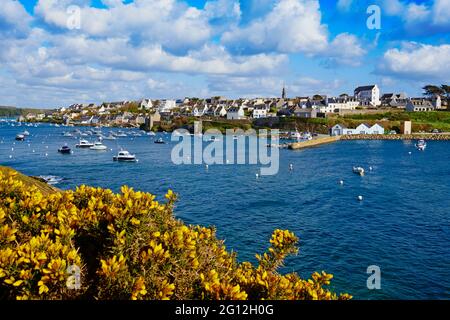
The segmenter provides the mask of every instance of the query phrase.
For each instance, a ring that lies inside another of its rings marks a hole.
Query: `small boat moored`
[[[358,174],[361,176],[364,176],[365,172],[364,168],[360,167],[353,167],[353,173]]]
[[[63,146],[59,149],[58,150],[59,153],[64,154],[71,154],[71,150],[70,147],[67,146],[67,144]]]
[[[93,150],[102,151],[107,150],[107,146],[106,146],[99,141],[100,142],[95,142],[93,146],[89,148],[91,149],[89,150]]]
[[[77,148],[90,148],[94,146],[95,145],[86,140],[80,140],[79,144],[76,145]]]
[[[113,157],[114,162],[115,161],[122,162],[137,162],[136,156],[134,154],[130,154],[128,151],[124,150],[120,151],[119,151],[118,155]]]
[[[15,140],[20,141],[24,141],[25,139],[25,135],[23,134],[18,134],[17,136],[16,134]]]
[[[165,144],[164,140],[162,138],[159,138],[153,142],[156,144]]]
[[[416,143],[416,148],[420,151],[425,151],[425,150],[427,146],[427,144],[425,140],[422,139],[420,140]]]

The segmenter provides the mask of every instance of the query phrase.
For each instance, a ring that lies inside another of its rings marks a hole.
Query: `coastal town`
[[[316,131],[334,136],[357,134],[396,134],[401,132],[407,135],[413,131],[423,132],[428,131],[438,133],[445,130],[433,127],[415,129],[413,124],[405,131],[403,120],[398,126],[391,125],[384,119],[377,119],[372,116],[387,113],[397,115],[406,114],[440,112],[446,115],[449,110],[448,97],[448,86],[442,86],[442,92],[438,92],[439,87],[428,86],[424,97],[409,97],[404,93],[381,93],[379,86],[375,84],[355,88],[353,95],[343,94],[337,97],[318,95],[307,97],[288,97],[286,88],[282,88],[280,98],[229,99],[218,96],[204,99],[196,98],[187,98],[174,100],[166,99],[157,100],[143,99],[135,101],[106,102],[99,104],[74,104],[39,113],[33,112],[20,116],[18,120],[24,122],[48,122],[67,125],[138,128],[149,131],[172,131],[178,128],[191,128],[194,121],[202,121],[211,123],[210,127],[227,128],[235,126],[243,128],[276,128],[293,130],[299,128],[304,131]],[[360,123],[356,123],[351,129],[339,119],[353,119],[361,119]],[[379,120],[369,124],[364,122],[365,118]]]

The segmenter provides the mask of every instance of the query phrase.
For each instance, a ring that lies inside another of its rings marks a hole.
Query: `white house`
[[[357,134],[366,135],[371,135],[384,134],[385,130],[381,125],[377,124],[370,126],[366,124],[360,124],[356,129],[346,128],[346,127],[339,124],[337,124],[331,128],[330,133],[332,136],[347,135]]]
[[[152,101],[149,99],[143,99],[140,103],[140,108],[143,109],[148,110],[152,109],[153,105]]]
[[[258,105],[260,106],[256,106],[253,110],[252,116],[254,119],[265,118],[267,117],[267,107],[266,109],[265,105]]]
[[[374,124],[376,125],[373,125],[370,129],[371,134],[384,134],[385,132],[385,128],[378,124]]]
[[[423,98],[411,98],[410,100],[409,98],[406,107],[406,111],[413,112],[434,111],[436,108],[430,100]]]
[[[328,98],[327,101],[326,106],[322,108],[320,108],[319,112],[326,113],[338,112],[342,110],[354,110],[358,107],[360,103],[359,102],[356,98],[348,97],[342,97],[337,98]]]
[[[355,97],[360,103],[362,105],[377,107],[381,105],[380,95],[380,91],[377,85],[371,85],[367,86],[362,86],[355,89],[354,94]]]
[[[227,114],[227,119],[230,120],[240,120],[245,119],[245,117],[244,108],[241,106],[237,107],[232,107],[228,109]]]
[[[227,111],[224,105],[219,105],[214,111],[214,116],[219,117],[225,117],[227,115]]]
[[[176,101],[174,100],[161,100],[159,106],[158,111],[161,113],[169,113],[174,109],[176,108]]]

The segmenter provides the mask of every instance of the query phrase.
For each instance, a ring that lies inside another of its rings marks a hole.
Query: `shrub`
[[[176,195],[171,191],[167,192],[165,204],[155,201],[155,196],[122,186],[120,195],[104,189],[82,186],[73,191],[58,192],[43,194],[35,187],[26,186],[15,174],[6,175],[0,172],[0,299],[263,299],[351,299],[347,294],[338,296],[325,288],[333,277],[325,272],[313,274],[311,279],[304,280],[294,273],[284,275],[276,272],[288,255],[297,253],[297,237],[289,231],[277,230],[273,233],[268,251],[257,256],[259,264],[255,266],[247,262],[237,263],[236,254],[227,251],[222,241],[216,238],[214,229],[197,226],[187,226],[172,216]],[[73,266],[79,266],[82,284],[80,290],[71,290],[68,284],[68,270]]]

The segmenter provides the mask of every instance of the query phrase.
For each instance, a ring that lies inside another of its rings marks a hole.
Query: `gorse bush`
[[[197,226],[187,226],[172,216],[176,195],[169,190],[164,203],[158,203],[153,195],[122,187],[120,195],[108,190],[82,186],[73,191],[58,192],[43,194],[37,188],[27,186],[14,174],[6,175],[0,172],[0,299],[241,299],[350,299],[349,295],[337,295],[324,288],[329,284],[332,276],[323,272],[313,274],[312,279],[303,280],[295,273],[284,275],[277,272],[286,256],[297,253],[298,238],[288,231],[277,230],[273,233],[268,251],[257,257],[259,265],[255,266],[247,262],[238,263],[235,254],[227,251],[223,243],[216,238],[214,229]],[[81,286],[73,288],[78,278],[71,277],[73,270],[79,270]]]

